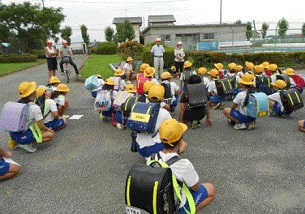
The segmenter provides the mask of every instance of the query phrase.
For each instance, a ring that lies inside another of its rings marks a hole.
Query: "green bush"
[[[115,54],[116,54],[118,49],[116,45],[114,43],[110,42],[102,42],[97,46],[96,50],[96,54],[108,55]]]
[[[213,67],[215,62],[216,63],[227,61],[226,60],[226,54],[222,52],[196,51],[190,51],[185,53],[187,57],[192,59],[193,67],[198,68],[203,66],[204,67]]]
[[[31,50],[30,54],[34,55],[38,55],[36,56],[40,59],[42,59],[46,58],[45,52],[42,48],[42,50]]]
[[[15,63],[32,62],[36,62],[38,58],[37,55],[29,55],[24,54],[20,55],[6,55],[0,56],[0,63]]]
[[[118,47],[118,51],[117,53],[121,55],[122,59],[122,60],[126,60],[126,58],[130,56],[131,57],[135,60],[138,61],[138,60],[142,60],[142,55],[144,50],[144,46],[141,44],[137,42],[132,41],[128,41],[128,42],[123,43]]]

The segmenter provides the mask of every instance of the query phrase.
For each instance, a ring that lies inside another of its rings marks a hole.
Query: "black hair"
[[[26,98],[22,98],[16,102],[26,104],[33,101],[31,100],[29,100],[28,97],[24,97]]]
[[[179,140],[170,144],[167,143],[163,143],[165,149],[171,149],[176,147],[182,139],[184,137],[182,136]]]
[[[247,88],[247,92],[246,99],[245,99],[243,107],[247,106],[248,104],[249,97],[249,93],[253,93],[255,90],[254,86],[252,85],[241,84],[243,85]]]
[[[194,84],[201,83],[202,80],[200,76],[196,74],[194,74],[190,76],[188,81],[190,85],[191,84]]]
[[[104,89],[107,90],[113,90],[115,88],[113,87],[115,86],[111,85],[104,84]]]

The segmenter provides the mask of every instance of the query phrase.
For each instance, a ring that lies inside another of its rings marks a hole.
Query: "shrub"
[[[6,55],[0,56],[0,63],[14,63],[31,62],[36,62],[38,58],[37,55],[29,55],[24,54],[20,55]]]
[[[115,43],[109,42],[102,42],[97,46],[96,50],[96,54],[108,55],[112,54],[116,54],[117,52],[117,45],[113,44]]]
[[[133,41],[127,41],[129,42],[122,43],[118,48],[118,54],[120,54],[122,58],[122,60],[127,60],[125,59],[129,56],[133,58],[133,59],[139,61],[137,60],[142,60],[142,55],[144,51],[144,46],[141,44],[137,42]]]
[[[40,59],[46,58],[45,52],[42,48],[41,50],[35,49],[37,50],[31,50],[30,54],[35,55]]]

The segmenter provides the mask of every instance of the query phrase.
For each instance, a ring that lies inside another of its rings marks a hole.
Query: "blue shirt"
[[[152,53],[153,51],[155,57],[156,56],[163,56],[163,54],[165,51],[163,46],[161,45],[157,46],[159,45],[154,45],[151,50]]]

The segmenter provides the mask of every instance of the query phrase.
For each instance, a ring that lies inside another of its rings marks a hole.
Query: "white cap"
[[[156,41],[161,41],[161,39],[159,38],[157,38]]]
[[[178,40],[177,45],[182,45],[182,43],[183,42],[179,41]]]

